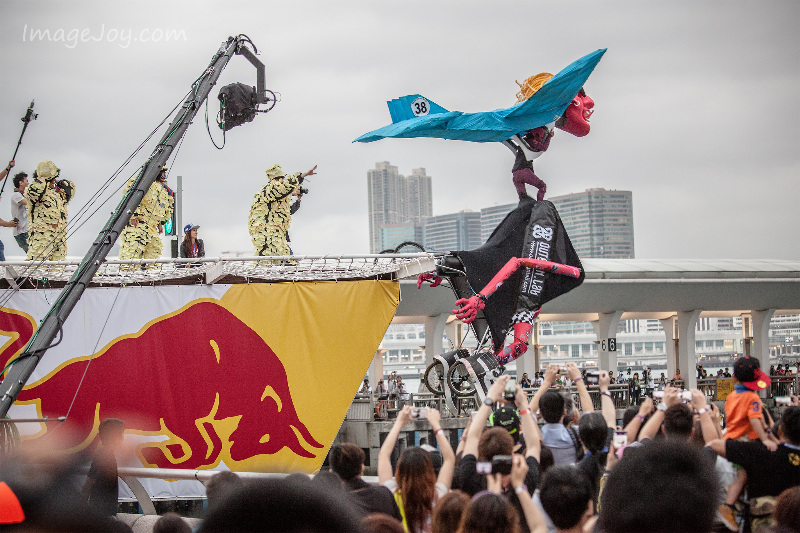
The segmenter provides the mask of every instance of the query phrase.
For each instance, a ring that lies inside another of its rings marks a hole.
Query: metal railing
[[[399,279],[432,270],[435,266],[434,253],[401,253],[397,254],[270,256],[154,259],[129,260],[106,259],[92,278],[92,284],[123,284],[156,282],[171,279],[205,277],[205,282],[210,284],[228,276],[269,281],[309,281],[359,279],[391,275]],[[67,282],[81,264],[80,260],[58,261],[7,261],[0,264],[0,273],[13,288],[27,280],[33,283],[44,280],[48,281]]]

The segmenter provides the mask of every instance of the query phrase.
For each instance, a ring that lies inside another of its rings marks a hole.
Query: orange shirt
[[[736,439],[746,436],[751,440],[758,439],[758,436],[752,428],[750,420],[754,418],[762,419],[762,405],[758,394],[748,389],[743,392],[739,392],[740,387],[737,384],[736,391],[729,394],[725,403],[726,421],[727,431],[723,438],[728,439]]]

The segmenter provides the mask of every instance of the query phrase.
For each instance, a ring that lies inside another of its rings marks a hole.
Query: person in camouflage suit
[[[121,243],[119,253],[119,259],[156,259],[162,256],[163,245],[160,234],[164,232],[164,225],[171,217],[174,207],[174,193],[167,183],[167,167],[162,167],[161,171],[155,182],[151,185],[133,214],[128,224],[121,233]],[[127,193],[135,178],[130,179],[123,194]]]
[[[68,215],[66,206],[75,194],[75,184],[71,181],[65,179],[57,180],[60,171],[52,161],[43,161],[38,164],[33,181],[26,189],[24,195],[28,202],[28,211],[29,229],[27,261],[58,260],[65,260],[67,251],[66,239]]]
[[[287,175],[279,165],[274,165],[265,171],[268,182],[255,196],[249,213],[249,232],[257,256],[270,256],[291,255],[291,251],[287,237],[287,232],[291,221],[292,207],[291,198],[301,194],[300,185],[306,177],[316,174],[316,165],[307,172]]]

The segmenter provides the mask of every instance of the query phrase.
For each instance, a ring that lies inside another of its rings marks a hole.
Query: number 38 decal
[[[430,105],[427,99],[423,97],[417,97],[411,104],[411,108],[412,112],[416,117],[428,115],[430,111]]]

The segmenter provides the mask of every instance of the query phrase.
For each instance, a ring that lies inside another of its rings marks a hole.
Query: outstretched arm
[[[543,382],[531,400],[529,405],[533,413],[539,412],[539,401],[541,397],[553,384],[559,372],[559,366],[556,364],[550,364],[544,373]]]
[[[411,420],[410,415],[412,410],[411,406],[404,406],[402,410],[397,413],[397,418],[393,426],[380,449],[378,459],[378,471],[379,483],[382,484],[393,477],[393,473],[390,458],[401,429],[407,422]]]
[[[567,373],[569,378],[574,384],[578,392],[581,406],[580,410],[584,413],[594,412],[594,409],[591,398],[580,371],[574,363],[568,363],[566,366]]]
[[[477,315],[485,306],[486,299],[498,290],[500,286],[520,268],[529,268],[576,278],[580,277],[580,269],[572,266],[541,260],[529,258],[511,258],[506,264],[479,293],[467,299],[458,299],[455,304],[462,307],[453,310],[457,317],[466,323],[471,323]]]
[[[443,462],[436,482],[442,483],[449,489],[451,485],[455,466],[455,454],[440,424],[441,418],[441,414],[437,409],[429,408],[427,417],[436,438],[437,443],[441,453]]]

